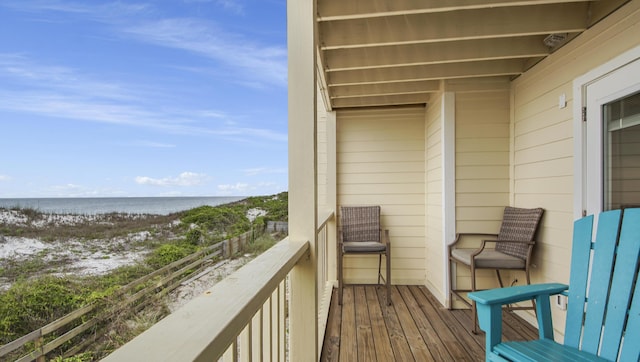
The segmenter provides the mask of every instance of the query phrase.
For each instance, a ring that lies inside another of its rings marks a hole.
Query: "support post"
[[[293,269],[290,276],[290,361],[318,361],[318,328],[317,267],[317,242],[317,148],[316,129],[317,125],[316,102],[316,0],[287,0],[288,74],[289,88],[288,92],[289,158],[289,237],[291,241],[310,242],[309,256],[301,260]]]

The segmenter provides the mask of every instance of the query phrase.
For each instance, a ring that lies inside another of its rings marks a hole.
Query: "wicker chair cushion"
[[[529,209],[510,207],[505,207],[503,219],[497,240],[524,241],[533,241],[535,236],[536,231],[544,210],[541,208]],[[520,243],[498,242],[495,248],[495,250],[511,256],[517,257],[522,259],[526,259],[529,248],[528,244]]]
[[[341,207],[341,216],[342,240],[345,244],[349,242],[375,242],[380,243],[380,206],[350,206],[348,207]]]
[[[523,269],[525,266],[525,262],[523,259],[509,255],[490,249],[485,249],[475,258],[476,264],[476,268],[508,269]],[[460,262],[470,266],[471,263],[471,256],[477,249],[473,249],[457,248],[452,250],[451,255]]]
[[[386,251],[386,245],[380,242],[370,242],[365,241],[363,242],[347,242],[343,243],[343,248],[344,252],[348,252],[355,253],[360,252],[365,253]]]

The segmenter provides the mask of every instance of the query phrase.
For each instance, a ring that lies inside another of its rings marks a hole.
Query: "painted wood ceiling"
[[[427,103],[431,93],[438,92],[442,80],[452,79],[496,77],[513,79],[625,3],[621,0],[582,1],[519,0],[317,0],[318,59],[319,77],[324,96],[332,109]],[[557,41],[552,44],[544,39]]]

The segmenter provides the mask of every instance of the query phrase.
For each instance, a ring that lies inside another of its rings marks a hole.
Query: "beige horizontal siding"
[[[345,180],[340,176],[352,174],[372,173],[411,173],[415,172],[416,168],[424,167],[423,162],[406,162],[403,160],[397,160],[396,162],[380,163],[371,162],[361,163],[352,163],[348,164],[342,163],[337,163],[339,180]]]
[[[528,148],[524,148],[520,150],[516,150],[514,156],[516,164],[520,165],[544,161],[548,155],[555,155],[556,158],[563,159],[572,156],[573,144],[573,138],[566,138],[545,144],[535,144]]]
[[[514,164],[514,173],[515,181],[519,181],[525,179],[529,179],[564,176],[573,176],[573,161],[572,157],[558,158],[554,155],[548,155],[548,160],[525,164]],[[521,191],[520,190],[516,190],[516,194]],[[527,205],[519,205],[524,207]],[[570,208],[573,205],[569,205]]]
[[[462,233],[475,232],[498,233],[504,207],[509,204],[510,177],[510,120],[509,116],[510,100],[507,84],[502,83],[502,88],[491,91],[468,92],[456,96],[456,231]],[[457,288],[469,288],[471,284],[469,269],[463,266],[456,266],[453,277]],[[480,288],[497,287],[496,274],[484,272],[477,274],[477,283]],[[478,247],[479,239],[465,240],[464,247]]]
[[[424,280],[424,243],[425,233],[424,194],[425,176],[424,107],[396,107],[371,109],[337,111],[337,189],[339,205],[380,205],[383,228],[389,229],[392,246],[392,283],[422,284]],[[375,283],[377,276],[378,258],[374,256],[346,256],[345,261],[345,283]]]
[[[565,122],[553,124],[553,125],[526,133],[520,133],[516,132],[514,137],[515,143],[515,150],[517,151],[534,147],[539,146],[541,140],[545,140],[545,144],[549,144],[561,141],[573,139],[573,128],[571,122]]]
[[[532,277],[535,282],[568,282],[571,250],[574,193],[573,186],[573,105],[578,95],[573,94],[573,80],[622,53],[640,44],[640,1],[631,1],[615,13],[594,26],[515,80],[512,85],[513,102],[514,162],[513,198],[515,206],[528,207],[540,206],[546,209],[534,254]],[[554,321],[564,321],[564,313],[553,307]],[[558,108],[558,99],[564,93],[568,103],[566,108]],[[560,336],[564,329],[555,325]]]

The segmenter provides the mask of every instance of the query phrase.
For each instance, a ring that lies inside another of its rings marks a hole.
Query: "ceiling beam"
[[[523,37],[501,38],[457,41],[438,43],[413,44],[366,48],[352,48],[328,50],[323,51],[325,71],[333,71],[415,65],[488,60],[545,56],[550,53],[549,48],[543,44],[544,35]]]
[[[432,14],[417,14],[379,18],[324,22],[319,24],[321,50],[374,46],[437,42],[457,40],[507,37],[583,31],[587,25],[586,12],[588,3],[569,3],[565,4],[542,5],[533,7],[518,7],[469,10]]]
[[[440,90],[440,82],[433,80],[431,81],[410,81],[399,83],[387,83],[364,85],[331,86],[330,92],[332,98],[352,97],[378,95],[389,95],[407,93],[425,93],[436,92]]]
[[[595,1],[590,4],[589,13],[590,13],[589,26],[593,25],[614,11],[619,7],[630,1],[631,0],[609,0],[607,1]]]
[[[378,83],[392,83],[409,81],[446,79],[476,77],[498,76],[503,75],[518,75],[524,72],[523,66],[524,60],[516,59],[509,60],[498,60],[478,62],[454,63],[430,65],[423,65],[393,68],[387,68],[360,70],[353,70],[333,72],[327,74],[327,80],[329,87],[341,85],[373,84]]]
[[[586,0],[568,0],[564,1],[554,0],[449,0],[445,1],[439,0],[396,0],[392,1],[386,0],[355,1],[335,0],[324,0],[318,2],[318,21],[328,21],[369,18],[378,17],[402,15],[431,13],[488,8],[523,6],[530,6],[546,4],[576,2],[582,2]]]
[[[394,96],[396,95],[384,96],[365,97],[357,98],[345,98],[332,100],[333,106],[335,108],[366,107],[397,105],[422,104],[427,103],[430,97],[429,92],[424,94],[402,95]]]

